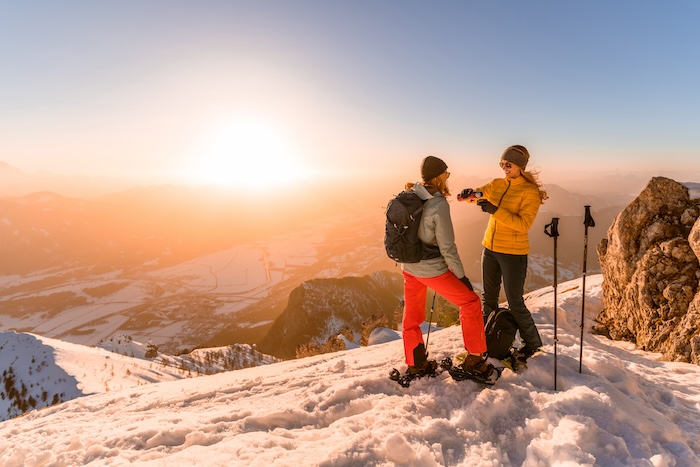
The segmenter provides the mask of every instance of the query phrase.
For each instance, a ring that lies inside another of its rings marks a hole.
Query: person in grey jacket
[[[404,289],[404,309],[402,332],[408,374],[433,373],[437,367],[437,362],[428,359],[420,326],[425,319],[425,305],[428,286],[458,307],[464,344],[468,353],[462,366],[466,370],[489,379],[496,379],[498,374],[487,360],[487,348],[480,300],[466,275],[457,250],[449,205],[446,198],[450,193],[447,183],[449,176],[445,162],[435,156],[428,156],[421,163],[421,182],[406,184],[406,190],[412,190],[425,202],[418,236],[424,243],[439,247],[441,256],[430,259],[424,259],[417,263],[403,263]]]

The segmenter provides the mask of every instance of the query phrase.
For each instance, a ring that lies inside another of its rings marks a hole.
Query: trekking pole
[[[557,333],[557,278],[558,274],[557,267],[557,237],[559,236],[558,227],[558,222],[559,218],[552,218],[551,223],[545,226],[544,231],[547,235],[553,238],[554,244],[554,259],[553,278],[554,300],[554,376],[554,390],[557,391],[557,344],[558,340]]]
[[[425,346],[426,356],[428,352],[429,335],[430,336],[432,318],[434,309],[436,296],[436,292],[434,290],[434,293],[431,306],[429,318],[429,325],[426,340]]]
[[[580,338],[580,348],[579,369],[579,373],[582,373],[583,340],[584,336],[585,299],[587,264],[588,233],[588,227],[595,227],[595,222],[590,213],[590,206],[586,204],[585,209],[584,227],[585,225],[584,234],[583,273],[582,278],[582,307],[581,311]]]

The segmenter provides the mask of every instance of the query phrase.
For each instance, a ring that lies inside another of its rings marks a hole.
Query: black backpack
[[[516,321],[509,309],[503,308],[499,308],[491,312],[487,320],[485,327],[488,355],[498,359],[504,359],[511,355],[511,351],[518,327]]]
[[[403,191],[387,203],[386,214],[384,245],[388,256],[397,262],[406,263],[416,263],[424,259],[438,258],[441,254],[438,246],[428,245],[421,241],[418,234],[423,208],[425,202],[414,191]]]

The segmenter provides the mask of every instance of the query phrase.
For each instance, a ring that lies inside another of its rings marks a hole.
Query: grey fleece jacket
[[[451,270],[458,279],[466,275],[456,247],[454,231],[448,202],[439,192],[432,195],[425,186],[416,183],[413,189],[420,198],[426,200],[423,210],[422,219],[419,229],[419,236],[423,242],[439,246],[441,256],[437,258],[422,260],[418,263],[402,263],[403,271],[417,277],[435,277]]]

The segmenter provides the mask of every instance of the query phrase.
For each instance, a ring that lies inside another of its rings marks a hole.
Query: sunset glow
[[[237,117],[221,119],[205,126],[195,145],[191,170],[189,175],[193,183],[218,185],[232,188],[241,187],[248,190],[267,189],[300,181],[310,175],[309,169],[304,166],[299,149],[293,139],[284,128],[268,119],[257,117]]]

